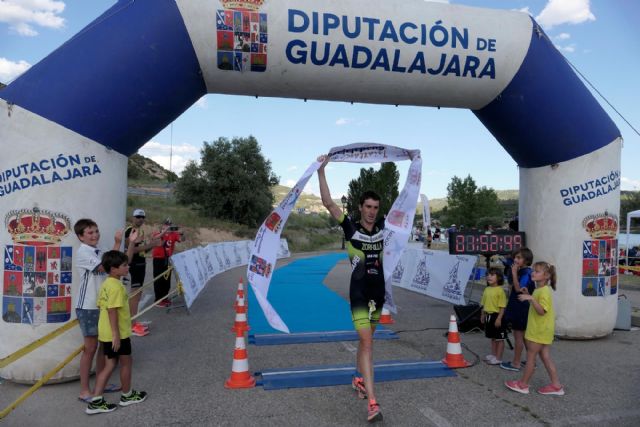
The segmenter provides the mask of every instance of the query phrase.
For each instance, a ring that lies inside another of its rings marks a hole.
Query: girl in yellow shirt
[[[522,301],[529,301],[530,303],[525,339],[527,350],[527,361],[524,373],[520,380],[506,381],[505,386],[514,391],[525,394],[529,393],[529,383],[534,371],[536,358],[539,354],[552,383],[537,390],[539,394],[550,395],[564,395],[564,390],[559,381],[556,367],[550,356],[550,346],[554,338],[555,316],[551,289],[555,290],[556,278],[555,267],[547,262],[538,262],[533,265],[532,279],[536,284],[536,288],[531,296],[524,287],[523,292],[518,298]]]

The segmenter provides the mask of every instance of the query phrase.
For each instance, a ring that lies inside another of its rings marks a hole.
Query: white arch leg
[[[614,328],[617,312],[617,246],[606,246],[606,237],[616,243],[619,212],[621,139],[617,139],[608,145],[590,154],[552,166],[520,170],[520,229],[526,232],[527,244],[534,253],[534,261],[543,260],[556,264],[558,277],[557,290],[554,294],[554,302],[556,313],[556,335],[576,339],[607,336]],[[589,220],[604,216],[605,212],[615,219],[615,231],[602,227],[602,220],[592,236],[585,228]]]

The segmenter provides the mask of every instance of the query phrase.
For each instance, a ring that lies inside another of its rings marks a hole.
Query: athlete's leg
[[[373,336],[373,332],[374,328],[366,327],[358,330],[359,340],[357,359],[358,370],[361,373],[363,377],[368,398],[375,400],[374,387],[373,365],[372,358]]]

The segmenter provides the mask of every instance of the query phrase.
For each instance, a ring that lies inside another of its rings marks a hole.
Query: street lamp
[[[343,195],[341,198],[342,206],[342,210],[344,216],[346,210],[347,204],[347,200],[346,196]],[[342,235],[342,242],[341,249],[345,249],[345,243],[344,232]]]

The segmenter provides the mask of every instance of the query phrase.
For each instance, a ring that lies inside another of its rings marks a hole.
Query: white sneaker
[[[487,355],[482,359],[485,361],[490,361],[495,358],[495,356],[491,354]]]

